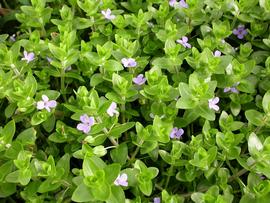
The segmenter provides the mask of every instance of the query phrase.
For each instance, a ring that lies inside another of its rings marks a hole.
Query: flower
[[[23,52],[24,56],[21,60],[26,60],[27,62],[28,63],[32,61],[33,61],[35,56],[33,52],[27,53],[29,52],[25,51]]]
[[[233,34],[237,36],[239,40],[240,39],[243,39],[246,34],[247,36],[247,29],[245,29],[244,25],[240,25],[237,27],[238,28],[233,30]]]
[[[94,117],[89,117],[85,114],[81,116],[80,117],[81,124],[80,122],[77,126],[78,131],[79,130],[82,131],[87,134],[91,129],[91,128],[94,124],[95,122]]]
[[[114,116],[114,114],[119,114],[119,112],[115,109],[117,108],[117,104],[114,102],[113,101],[107,110],[107,112],[110,117]]]
[[[111,14],[111,10],[109,8],[106,10],[102,10],[101,12],[106,19],[111,20],[115,19],[116,16]]]
[[[72,68],[73,67],[69,66],[63,70],[65,70],[65,72],[72,70]]]
[[[184,36],[180,39],[175,41],[180,44],[181,44],[186,48],[191,48],[191,46],[188,42],[188,38],[185,36]]]
[[[169,3],[170,6],[173,7],[177,4],[177,1],[175,0],[170,0]]]
[[[153,199],[153,203],[160,203],[161,201],[160,197],[156,197]]]
[[[52,58],[48,57],[46,57],[47,61],[50,63],[53,61]]]
[[[134,60],[136,59],[130,58],[122,58],[121,63],[122,63],[124,67],[135,67],[137,64],[138,63]]]
[[[238,89],[236,87],[241,83],[239,82],[235,83],[232,87],[228,87],[224,88],[224,93],[229,92],[235,93],[239,93]]]
[[[133,82],[138,85],[143,85],[146,81],[146,77],[145,79],[143,74],[139,74],[137,77],[133,78]]]
[[[13,34],[9,37],[11,41],[15,42],[16,40],[16,36],[17,35]]]
[[[171,138],[174,139],[172,138],[180,139],[184,133],[184,130],[181,128],[178,129],[177,127],[174,127],[171,132],[170,134],[170,138]]]
[[[179,6],[184,8],[188,8],[188,4],[184,1],[186,0],[180,0],[179,5]]]
[[[42,109],[46,109],[49,112],[52,110],[50,109],[56,107],[57,103],[55,100],[49,100],[49,99],[46,95],[42,95],[42,100],[37,102],[37,109],[42,110]]]
[[[114,185],[119,186],[119,185],[124,186],[128,186],[128,182],[127,181],[128,177],[126,173],[124,173],[120,175],[120,173],[116,179],[115,178]]]
[[[208,104],[209,108],[214,110],[217,111],[219,110],[219,107],[220,106],[216,105],[219,101],[219,97],[216,97],[208,100]]]
[[[220,57],[221,56],[221,52],[218,50],[216,50],[213,55],[215,56],[213,57]]]

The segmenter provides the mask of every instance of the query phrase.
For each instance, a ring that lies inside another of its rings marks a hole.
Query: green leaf
[[[261,113],[255,110],[251,109],[252,110],[247,110],[245,113],[245,115],[248,121],[252,124],[256,126],[263,126],[264,124],[264,115]]]
[[[124,69],[120,62],[119,62],[115,60],[108,60],[104,63],[103,68],[104,66],[105,70],[110,71],[119,71]]]
[[[110,197],[106,200],[106,203],[125,203],[125,194],[122,188],[121,187],[113,186],[111,188],[111,193]]]
[[[115,138],[119,138],[121,135],[123,133],[132,128],[133,128],[133,127],[135,124],[135,122],[129,122],[115,126],[110,132],[109,135]]]
[[[110,155],[114,163],[116,163],[125,164],[128,156],[128,148],[126,143],[122,143],[119,145],[114,149],[110,151]]]
[[[45,131],[49,133],[52,132],[55,126],[55,122],[56,120],[54,114],[52,114],[46,121],[42,123],[42,125],[45,130]]]
[[[0,166],[0,181],[3,182],[4,178],[5,180],[6,175],[12,172],[14,165],[12,160],[6,162]]]
[[[90,156],[92,157],[87,156],[84,158],[83,165],[83,170],[84,176],[91,176],[98,170],[102,169],[107,165],[103,162],[104,161],[96,156]]]
[[[199,110],[197,111],[199,115],[206,119],[210,121],[214,121],[215,119],[215,111],[210,109],[209,108],[207,105],[199,105],[201,106],[197,106],[199,107],[195,109]]]
[[[270,90],[268,90],[265,94],[262,101],[262,105],[265,113],[266,113],[270,112]]]
[[[1,133],[3,137],[3,142],[4,140],[5,144],[11,143],[16,129],[15,122],[16,121],[12,120],[11,121],[7,123],[3,129],[2,133]]]
[[[16,140],[21,142],[22,145],[34,145],[36,140],[36,133],[37,133],[35,129],[33,128],[29,128],[27,129],[22,132],[17,136]]]
[[[252,132],[249,137],[248,140],[248,148],[251,155],[257,154],[258,152],[263,150],[263,146],[260,140],[255,133]]]
[[[16,188],[16,184],[10,183],[1,183],[0,186],[0,198],[5,198],[12,195],[13,194],[17,191]]]
[[[49,49],[54,56],[61,61],[66,57],[66,52],[59,47],[58,47],[51,43],[48,44]]]
[[[114,164],[111,164],[105,167],[104,170],[106,178],[106,182],[110,184],[114,184],[113,183],[119,174],[121,167],[121,165],[116,163],[112,163]]]
[[[89,188],[83,183],[81,183],[75,190],[72,195],[71,200],[75,202],[84,202],[95,201],[95,199],[90,189],[91,188]]]
[[[60,181],[56,181],[56,178],[55,177],[51,177],[47,179],[43,182],[41,184],[38,189],[38,192],[41,193],[45,193],[50,191],[54,191],[55,190],[61,186],[61,182]]]

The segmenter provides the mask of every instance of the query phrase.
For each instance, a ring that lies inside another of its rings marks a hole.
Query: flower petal
[[[51,100],[47,102],[47,106],[51,108],[53,108],[57,106],[57,102],[55,100]]]
[[[91,129],[90,126],[86,125],[88,124],[79,123],[77,126],[77,129],[84,132],[84,133],[88,133],[90,130]]]
[[[84,115],[80,116],[80,120],[81,122],[86,124],[87,123],[89,122],[89,116],[88,118],[87,114],[82,114]]]
[[[39,109],[40,110],[46,108],[44,106],[44,102],[42,101],[38,101],[37,104],[37,109]]]
[[[44,102],[48,102],[49,100],[49,99],[46,95],[42,95],[42,99]]]

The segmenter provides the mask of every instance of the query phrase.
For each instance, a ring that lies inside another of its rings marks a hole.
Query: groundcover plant
[[[270,199],[270,39],[269,31],[270,13],[270,0],[128,0],[124,1],[110,0],[2,0],[0,10],[0,165],[0,192],[1,202],[27,202],[40,203],[44,202],[143,203],[181,203],[185,202],[206,203],[268,203]]]

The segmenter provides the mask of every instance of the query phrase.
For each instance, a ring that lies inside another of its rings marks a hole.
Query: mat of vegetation
[[[186,202],[205,203],[268,203],[270,198],[270,29],[270,0],[264,0],[72,0],[1,0],[0,5],[0,190],[1,202],[22,202],[41,203],[45,202],[142,203],[182,203]]]

